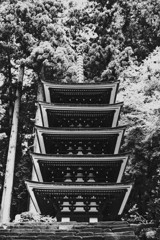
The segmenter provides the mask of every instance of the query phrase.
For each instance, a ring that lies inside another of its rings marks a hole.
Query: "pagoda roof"
[[[40,150],[40,153],[47,154],[73,154],[74,150],[78,155],[81,151],[84,155],[85,151],[90,152],[90,154],[100,154],[98,153],[107,154],[118,154],[122,138],[126,127],[124,126],[113,128],[104,128],[86,129],[88,128],[83,129],[73,128],[67,129],[51,128],[47,128],[35,126],[37,138]],[[90,151],[87,150],[90,149]]]
[[[96,136],[109,134],[120,133],[121,131],[125,131],[126,127],[126,125],[122,126],[115,127],[111,128],[110,127],[102,128],[81,128],[83,129],[75,128],[66,128],[62,129],[58,128],[51,128],[43,127],[35,125],[35,129],[36,129],[41,132],[59,135],[78,135],[92,135],[96,137]]]
[[[57,84],[49,82],[43,81],[42,82],[43,84],[45,101],[47,102],[60,103],[66,103],[87,104],[103,104],[103,103],[107,104],[111,104],[115,103],[116,95],[118,90],[119,82],[120,81],[114,82],[108,82],[96,84],[96,83],[92,84],[88,83],[84,83],[80,84],[81,83],[75,84]]]
[[[83,173],[87,171],[89,172],[90,168],[97,170],[94,172],[96,175],[95,180],[99,180],[100,177],[100,182],[104,181],[111,182],[115,182],[120,183],[126,166],[128,159],[128,154],[114,155],[93,155],[92,157],[88,155],[84,156],[83,155],[79,156],[75,156],[71,155],[63,156],[56,155],[40,154],[35,153],[31,154],[36,173],[39,181],[42,182],[56,182],[60,181],[64,181],[65,177],[65,174],[67,174],[69,168],[72,172],[76,173],[76,169],[81,168]],[[90,180],[87,173],[87,175],[84,179],[88,178]],[[71,173],[71,179],[74,179],[74,175],[73,177]]]
[[[89,220],[90,217],[96,217],[100,220],[115,220],[121,215],[123,211],[129,196],[132,188],[132,184],[97,184],[92,185],[88,184],[75,184],[43,183],[38,182],[26,181],[26,185],[29,192],[31,198],[35,207],[38,212],[44,215],[49,215],[57,217],[58,221],[63,217],[70,217],[71,221],[75,220],[80,221]],[[80,218],[78,220],[77,216],[78,214]]]
[[[116,127],[118,122],[120,111],[122,107],[123,103],[110,104],[100,105],[80,105],[82,106],[72,104],[68,105],[69,104],[53,104],[42,102],[38,102],[38,107],[39,105],[42,121],[42,126],[47,127],[73,127],[77,126],[82,128],[87,126],[91,127],[95,126],[96,127]]]

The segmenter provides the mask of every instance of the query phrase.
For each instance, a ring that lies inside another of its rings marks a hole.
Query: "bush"
[[[53,218],[49,216],[45,216],[38,213],[29,212],[29,211],[27,212],[22,212],[21,214],[17,214],[15,217],[15,220],[12,222],[17,223],[42,223],[40,222],[47,223],[51,223],[56,222],[56,218]]]

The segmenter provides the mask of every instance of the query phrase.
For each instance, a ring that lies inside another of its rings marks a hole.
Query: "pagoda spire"
[[[81,46],[79,46],[77,50],[78,52],[77,62],[78,74],[77,72],[78,78],[78,83],[84,83],[84,73],[83,58],[83,47]]]
[[[78,64],[78,83],[84,83],[84,76],[83,61],[83,55],[80,53],[78,53],[77,66]]]

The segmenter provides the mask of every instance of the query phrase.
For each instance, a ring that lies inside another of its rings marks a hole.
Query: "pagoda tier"
[[[45,101],[51,103],[55,103],[68,104],[72,103],[77,104],[114,104],[115,102],[117,92],[119,84],[119,82],[110,83],[90,84],[60,84],[54,84],[50,82],[48,82],[42,81],[43,84]]]
[[[125,127],[108,128],[82,129],[63,129],[65,130],[50,128],[45,128],[36,126],[36,138],[38,143],[39,149],[39,153],[46,154],[73,154],[77,155],[82,154],[118,154],[121,142],[125,129]]]
[[[120,183],[128,160],[128,155],[93,155],[92,157],[88,155],[84,156],[84,155],[79,156],[69,155],[64,156],[58,155],[36,154],[31,154],[38,180],[41,182],[70,182],[77,183],[75,182],[88,183],[116,183],[114,182]]]
[[[50,104],[42,102],[39,102],[38,104],[40,116],[41,122],[39,120],[39,125],[45,127],[57,127],[62,128],[60,127],[82,128],[89,128],[116,127],[118,122],[120,111],[123,104],[123,103],[112,104],[108,105],[87,105],[89,106],[83,105],[82,104],[80,108],[78,105],[69,104],[71,105]]]
[[[57,218],[58,222],[63,218],[72,221],[89,221],[91,217],[99,221],[103,221],[118,220],[122,213],[124,209],[127,200],[131,191],[132,185],[128,184],[118,184],[113,185],[105,184],[96,184],[92,185],[86,184],[81,185],[79,184],[64,184],[55,183],[57,184],[49,183],[43,183],[27,181],[26,185],[31,197],[35,207],[38,212],[45,215],[49,215]]]

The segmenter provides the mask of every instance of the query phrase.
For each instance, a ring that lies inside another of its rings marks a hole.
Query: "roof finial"
[[[84,76],[83,61],[83,47],[81,46],[80,45],[77,49],[78,55],[77,60],[78,74],[77,72],[78,78],[78,83],[84,83]]]

